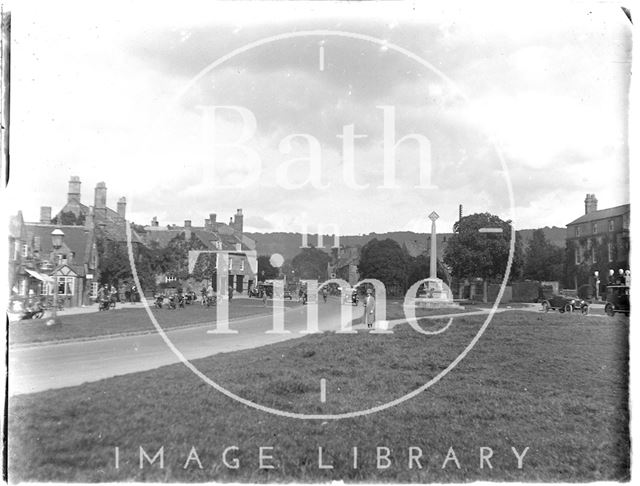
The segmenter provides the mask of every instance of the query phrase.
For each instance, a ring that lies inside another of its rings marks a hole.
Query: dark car
[[[607,302],[605,306],[605,313],[610,316],[613,316],[617,313],[623,313],[627,316],[629,316],[630,310],[630,287],[623,285],[614,285],[610,286],[607,286],[607,294],[606,298]]]
[[[561,313],[567,312],[578,311],[578,310],[583,314],[588,314],[589,304],[582,299],[555,294],[549,298],[542,301],[542,311],[547,312],[550,310],[557,310]]]

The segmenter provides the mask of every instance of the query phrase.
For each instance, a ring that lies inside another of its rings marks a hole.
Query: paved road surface
[[[158,333],[98,340],[16,348],[9,351],[9,394],[14,395],[77,385],[87,382],[124,374],[147,370],[179,362]],[[299,306],[285,312],[285,327],[291,334],[266,334],[273,324],[271,316],[254,316],[230,322],[230,328],[239,330],[239,334],[211,334],[206,331],[216,329],[214,325],[170,331],[166,334],[187,359],[196,359],[220,353],[256,347],[303,336],[300,332],[306,328],[307,306]],[[340,325],[340,303],[332,298],[327,304],[319,303],[319,329],[324,330],[338,329]],[[362,307],[352,307],[353,317],[361,316]]]

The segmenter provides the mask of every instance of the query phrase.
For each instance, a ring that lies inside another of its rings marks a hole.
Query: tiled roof
[[[567,224],[567,226],[572,225],[593,221],[604,219],[608,219],[614,217],[623,215],[630,212],[630,204],[626,204],[618,206],[601,210],[591,212],[583,215],[570,223]]]
[[[99,234],[109,240],[120,242],[127,242],[126,229],[126,224],[128,224],[125,218],[121,217],[117,212],[107,207],[104,216],[101,211],[94,210],[94,225],[97,229]],[[133,243],[137,243],[144,244],[144,241],[136,231],[132,229],[131,232]]]
[[[64,238],[63,243],[68,249],[74,253],[74,257],[73,261],[74,265],[83,265],[89,262],[92,240],[92,236],[89,230],[82,226],[74,226],[56,225],[33,223],[26,223],[25,225],[28,241],[33,245],[35,236],[40,238],[40,255],[43,257],[50,254],[53,249],[52,246],[51,232],[57,228],[61,229],[64,233]]]

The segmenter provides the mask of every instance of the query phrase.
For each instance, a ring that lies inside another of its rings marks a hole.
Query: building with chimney
[[[94,189],[93,207],[83,204],[81,197],[81,182],[78,176],[72,176],[69,181],[66,202],[54,217],[50,206],[41,206],[39,222],[24,222],[21,213],[10,219],[10,248],[17,251],[10,255],[10,278],[12,294],[17,297],[25,297],[31,294],[50,298],[54,291],[54,280],[58,286],[58,295],[66,306],[88,305],[96,296],[100,276],[98,272],[99,246],[107,243],[126,244],[126,200],[123,196],[117,200],[117,211],[107,207],[107,188],[105,182],[99,182]],[[58,228],[64,233],[63,246],[58,250],[53,250],[51,232]],[[139,234],[132,228],[132,243],[135,253],[144,243]]]
[[[256,245],[254,240],[245,235],[243,229],[243,214],[242,209],[237,209],[235,215],[231,217],[229,223],[218,222],[216,213],[210,213],[208,218],[204,219],[202,226],[193,225],[191,220],[185,220],[183,226],[172,224],[163,227],[154,215],[150,225],[144,227],[143,240],[145,245],[151,248],[165,248],[178,239],[184,240],[190,247],[212,252],[224,252],[229,254],[229,267],[228,278],[229,284],[235,292],[244,293],[251,287],[257,283],[257,258],[255,254]],[[156,275],[156,283],[160,284],[177,279],[178,276],[167,273]]]
[[[602,296],[607,284],[607,277],[612,269],[617,274],[621,268],[624,272],[629,269],[630,235],[629,231],[630,221],[630,203],[606,209],[598,209],[598,201],[595,194],[587,194],[584,201],[584,214],[567,224],[566,245],[566,283],[579,290],[582,287],[595,289],[596,276],[594,272],[598,270],[600,283],[599,291]]]

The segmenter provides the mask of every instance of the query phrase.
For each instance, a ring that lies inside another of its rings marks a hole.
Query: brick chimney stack
[[[158,227],[159,225],[158,219],[155,215],[152,219],[151,224],[152,227]]]
[[[597,207],[598,201],[595,196],[595,194],[587,194],[584,202],[585,204],[585,214],[588,214],[597,211]]]
[[[95,186],[94,199],[94,211],[96,218],[101,219],[106,218],[106,206],[107,190],[105,182],[100,182]]]
[[[47,224],[51,224],[51,214],[52,210],[51,207],[47,206],[42,206],[40,209],[40,223]]]
[[[234,217],[234,228],[237,233],[241,236],[243,235],[243,216],[242,209],[238,208],[236,214]]]
[[[74,202],[80,203],[81,197],[81,182],[78,176],[71,176],[68,185],[68,198],[67,202]]]
[[[185,220],[184,223],[185,240],[190,240],[191,238],[191,232],[192,224],[191,220]]]
[[[120,197],[117,203],[117,213],[124,219],[126,216],[126,206],[127,202],[126,201],[126,197]]]

